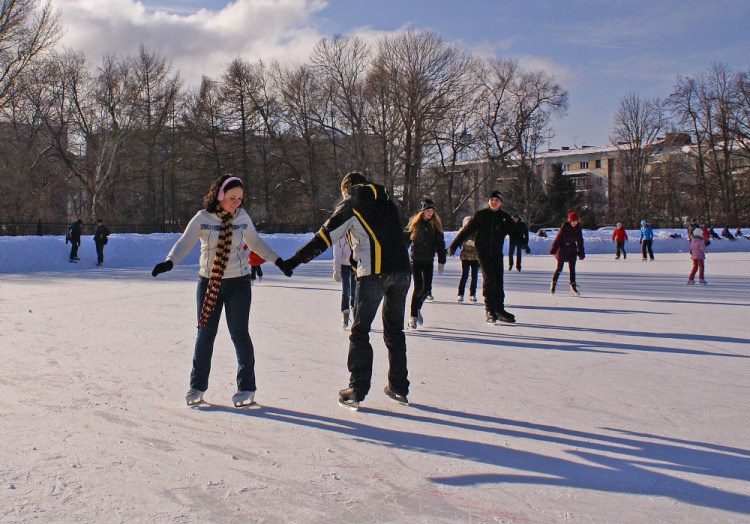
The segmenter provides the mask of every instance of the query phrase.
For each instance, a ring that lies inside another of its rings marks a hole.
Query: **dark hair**
[[[341,183],[341,191],[344,192],[348,191],[349,188],[355,185],[367,184],[367,180],[365,176],[358,172],[354,171],[345,175]]]
[[[204,209],[212,213],[216,212],[219,205],[218,202],[218,194],[222,184],[228,179],[233,177],[233,175],[227,174],[228,175],[223,175],[216,179],[211,186],[203,201]],[[224,189],[225,192],[236,187],[243,187],[241,180],[233,180],[228,183]]]

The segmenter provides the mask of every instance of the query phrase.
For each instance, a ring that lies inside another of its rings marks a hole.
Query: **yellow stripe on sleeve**
[[[373,274],[380,274],[381,262],[381,247],[373,231],[358,212],[353,209],[353,212],[358,218],[362,224],[367,230],[374,244],[375,253],[374,268]]]
[[[323,239],[329,249],[331,247],[331,243],[328,237],[325,233],[322,227],[318,232],[317,234]]]

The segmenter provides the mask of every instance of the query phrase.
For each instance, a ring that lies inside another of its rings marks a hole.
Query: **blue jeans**
[[[193,359],[193,366],[190,378],[190,388],[202,391],[207,391],[215,338],[217,333],[222,310],[226,308],[225,316],[231,339],[234,345],[238,363],[237,378],[237,390],[242,391],[256,391],[254,350],[248,329],[251,295],[251,282],[249,274],[241,277],[222,279],[214,311],[208,319],[206,326],[198,328]],[[196,296],[199,316],[209,279],[201,277],[198,283]]]
[[[354,307],[354,299],[356,292],[356,288],[357,282],[355,276],[355,272],[353,271],[351,266],[342,264],[340,270],[342,282],[342,288],[341,311],[352,310]]]
[[[398,394],[407,395],[409,391],[406,351],[406,342],[404,332],[404,318],[406,299],[412,275],[405,272],[366,276],[359,279],[355,300],[354,317],[350,335],[349,353],[347,362],[350,373],[350,385],[356,392],[357,400],[363,400],[369,391],[371,384],[373,357],[373,350],[369,340],[369,333],[373,321],[382,300],[383,339],[388,351],[389,362],[388,381],[392,390]]]

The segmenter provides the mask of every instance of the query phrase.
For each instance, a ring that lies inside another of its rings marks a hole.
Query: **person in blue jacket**
[[[641,220],[640,237],[639,242],[642,247],[642,260],[645,261],[647,260],[647,252],[651,261],[655,260],[652,248],[653,238],[653,232],[652,228],[648,225],[646,220]]]

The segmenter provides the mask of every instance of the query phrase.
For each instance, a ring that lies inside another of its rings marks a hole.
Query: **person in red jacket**
[[[571,293],[575,296],[580,296],[577,287],[575,273],[576,258],[582,261],[585,257],[582,230],[579,223],[579,216],[575,211],[568,214],[568,220],[563,223],[558,232],[551,246],[549,253],[555,256],[557,263],[553,276],[550,289],[550,293],[554,294],[558,278],[566,262],[568,263],[569,271]]]
[[[627,255],[625,247],[625,243],[628,239],[627,233],[620,222],[617,222],[616,228],[613,232],[612,237],[612,241],[616,243],[616,254],[615,259],[619,259],[622,252],[623,259],[626,259]]]
[[[248,257],[248,262],[251,268],[251,272],[250,276],[251,282],[256,280],[260,283],[263,276],[263,272],[261,266],[265,261],[261,256],[250,249]]]

